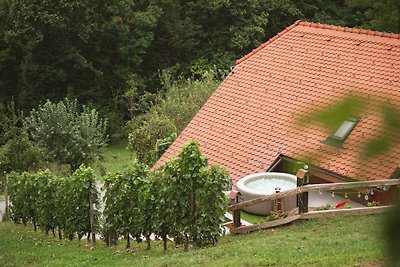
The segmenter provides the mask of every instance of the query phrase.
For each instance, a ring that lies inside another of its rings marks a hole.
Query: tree
[[[79,112],[77,100],[64,99],[62,102],[54,103],[48,100],[45,104],[39,106],[37,110],[33,109],[25,120],[24,123],[28,130],[29,135],[36,144],[45,150],[50,160],[54,161],[60,164],[67,164],[74,170],[84,163],[89,164],[102,156],[102,148],[106,145],[107,136],[106,131],[107,121],[99,117],[98,112],[94,109],[89,109],[83,106],[83,111]]]
[[[374,29],[387,32],[400,33],[400,1],[396,0],[383,0],[379,1],[367,0],[363,0],[371,7],[365,12],[370,21],[367,25]]]
[[[108,100],[122,92],[128,87],[127,81],[135,78],[144,54],[153,38],[153,29],[158,18],[159,10],[155,5],[151,5],[146,1],[135,1],[121,0],[117,1],[95,0],[84,1],[18,0],[13,1],[1,0],[0,5],[1,22],[0,31],[0,73],[2,89],[0,96],[7,100],[13,95],[19,107],[33,108],[43,99],[60,100],[69,94],[75,96],[82,102],[93,100],[98,103]]]
[[[150,48],[152,53],[147,54],[143,62],[143,68],[140,74],[151,81],[147,83],[156,87],[160,85],[155,83],[157,71],[175,66],[179,69],[178,74],[183,74],[187,77],[192,75],[199,71],[208,69],[214,65],[219,69],[227,70],[233,65],[235,60],[247,53],[301,17],[301,13],[295,5],[289,0],[282,1],[274,0],[252,0],[232,1],[210,0],[187,1],[177,0],[167,0],[156,3],[161,8],[161,13]]]

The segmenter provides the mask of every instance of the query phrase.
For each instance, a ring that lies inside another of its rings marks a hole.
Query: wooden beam
[[[238,227],[238,228],[231,229],[230,233],[237,234],[241,234],[269,228],[277,227],[288,224],[297,220],[302,219],[307,219],[324,218],[344,216],[368,215],[375,214],[379,214],[387,212],[391,210],[394,206],[381,206],[377,207],[369,207],[361,208],[341,209],[329,210],[317,211],[309,212],[297,215],[290,216],[285,218],[266,222],[254,225]]]
[[[377,207],[353,208],[347,209],[345,209],[325,210],[319,211],[315,211],[302,214],[301,215],[301,219],[325,218],[340,216],[351,216],[362,215],[379,214],[387,212],[394,207],[390,206],[379,206]]]
[[[375,180],[371,181],[351,182],[335,183],[317,184],[313,184],[307,185],[293,189],[270,195],[260,197],[229,206],[228,209],[231,211],[247,207],[263,202],[276,199],[298,194],[301,193],[315,191],[326,191],[346,189],[360,188],[380,186],[400,185],[400,179],[390,179],[388,180]]]
[[[337,183],[317,184],[312,184],[304,186],[302,189],[303,192],[317,191],[319,190],[323,191],[338,190],[344,189],[361,188],[367,187],[384,186],[398,185],[400,184],[400,180],[398,179],[392,179],[388,180],[376,180],[372,181],[350,182]]]
[[[300,219],[302,217],[299,215],[293,215],[295,216],[290,216],[283,219],[273,220],[275,221],[270,221],[254,225],[246,226],[235,228],[230,231],[231,233],[236,234],[246,233],[262,229],[266,229],[275,227],[287,224]]]
[[[323,180],[326,180],[328,182],[335,183],[339,183],[344,181],[344,179],[341,179],[332,175],[330,175],[319,170],[312,170],[312,168],[309,172],[311,176],[313,176]]]

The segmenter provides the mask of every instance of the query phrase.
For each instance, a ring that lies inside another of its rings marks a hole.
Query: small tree
[[[25,119],[24,123],[32,140],[45,150],[51,160],[61,164],[70,164],[71,170],[75,170],[82,164],[90,164],[96,159],[102,156],[101,149],[105,146],[107,137],[106,131],[107,121],[99,118],[98,112],[94,109],[90,110],[86,106],[81,113],[76,100],[66,99],[58,103],[53,103],[49,101],[30,112],[30,116]]]

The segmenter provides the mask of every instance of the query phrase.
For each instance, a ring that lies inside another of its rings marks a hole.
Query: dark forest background
[[[157,139],[166,138],[180,131],[234,64],[236,60],[299,19],[316,22],[399,33],[400,29],[399,14],[400,0],[242,0],[238,1],[224,0],[197,0],[193,1],[171,0],[73,0],[0,0],[0,154],[5,153],[5,145],[17,136],[22,136],[27,143],[31,138],[20,130],[31,110],[39,107],[48,101],[57,102],[66,98],[74,100],[80,105],[96,109],[101,117],[107,119],[107,131],[111,141],[126,140],[129,134],[134,132],[130,139],[133,149],[140,150],[140,146],[154,145]],[[180,115],[177,110],[183,110],[194,103],[196,107]],[[157,132],[156,136],[142,136],[144,131]],[[144,118],[144,114],[150,114],[152,122]],[[183,121],[176,121],[184,115],[188,117]],[[20,151],[28,151],[25,146]]]
[[[114,1],[100,0],[75,1],[29,0],[0,0],[0,97],[3,102],[14,100],[17,108],[27,111],[48,99],[60,100],[67,96],[76,97],[80,103],[91,103],[113,112],[118,112],[126,118],[135,114],[129,113],[124,98],[140,96],[146,92],[155,93],[162,88],[159,76],[160,70],[173,69],[173,80],[179,76],[196,76],[211,68],[226,70],[239,58],[299,19],[343,26],[365,28],[390,32],[399,32],[399,0],[374,1],[366,0],[246,0],[239,1],[219,0],[201,0],[191,1],[169,0],[118,0]],[[134,95],[126,93],[134,89]]]

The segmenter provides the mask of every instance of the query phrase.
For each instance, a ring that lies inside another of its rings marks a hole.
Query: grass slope
[[[385,255],[380,226],[383,218],[381,215],[369,216],[321,219],[302,222],[278,229],[261,231],[249,234],[236,236],[228,235],[222,238],[218,246],[199,249],[194,249],[186,253],[182,252],[182,248],[175,248],[170,244],[170,250],[167,255],[163,255],[161,242],[152,242],[153,249],[145,252],[144,245],[136,246],[128,252],[123,247],[123,242],[117,247],[108,248],[103,246],[101,242],[93,249],[84,239],[80,242],[63,240],[62,242],[55,238],[46,236],[41,233],[34,233],[31,228],[13,224],[9,222],[0,223],[0,266],[132,266],[295,266],[299,265],[308,266],[380,266],[384,261]]]
[[[131,151],[126,148],[127,144],[122,142],[122,143],[111,144],[104,148],[104,156],[103,160],[95,162],[93,167],[95,171],[98,176],[102,171],[113,173],[122,170],[124,166],[127,166],[134,161],[136,157],[135,153]]]

